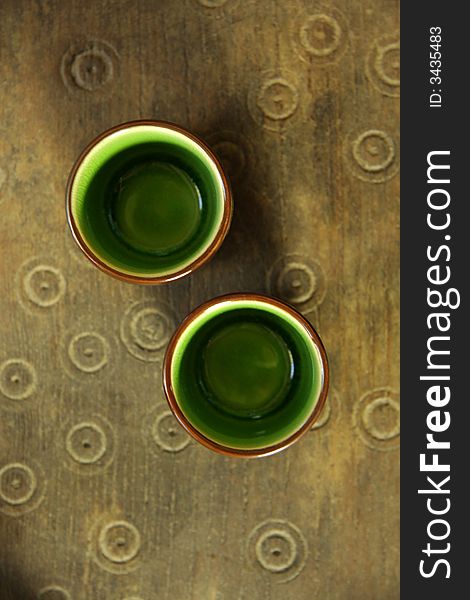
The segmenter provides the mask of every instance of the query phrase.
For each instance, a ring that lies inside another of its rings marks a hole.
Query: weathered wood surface
[[[0,7],[0,423],[0,600],[129,600],[311,600],[390,600],[398,598],[399,441],[398,200],[398,2],[394,0],[314,2],[303,0],[101,0],[2,0]],[[64,221],[64,185],[73,160],[88,139],[113,124],[140,117],[154,117],[182,124],[207,138],[228,166],[237,207],[231,233],[212,263],[189,279],[157,289],[119,283],[90,267],[73,246]],[[239,290],[270,292],[290,301],[308,316],[323,338],[331,358],[332,390],[323,420],[299,443],[279,456],[246,462],[215,455],[187,439],[167,411],[161,390],[161,361],[166,341],[177,322],[195,306],[216,294]]]

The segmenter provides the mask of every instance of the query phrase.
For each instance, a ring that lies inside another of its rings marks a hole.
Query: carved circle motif
[[[390,440],[396,437],[400,434],[400,408],[398,403],[390,397],[383,397],[381,398],[376,398],[369,403],[364,409],[362,415],[363,426],[367,433],[376,439],[382,441]],[[380,418],[380,413],[384,412],[384,409],[387,409],[386,413],[391,411],[395,415]],[[380,421],[386,421],[385,425]],[[391,420],[391,424],[386,423]]]
[[[318,262],[312,260],[297,254],[283,256],[275,263],[268,276],[268,285],[273,294],[291,303],[300,307],[302,311],[306,312],[318,306],[323,300],[326,289],[326,280],[322,269]]]
[[[202,10],[205,15],[215,18],[232,13],[234,8],[239,4],[239,0],[191,0],[191,4],[200,14]]]
[[[366,67],[366,73],[373,86],[384,95],[392,97],[399,97],[400,93],[400,46],[398,33],[383,36],[374,42],[367,56]]]
[[[293,524],[285,520],[272,520],[263,521],[249,535],[248,550],[250,558],[254,565],[274,577],[277,583],[282,583],[292,580],[300,574],[305,565],[308,553],[307,543],[301,531]]]
[[[108,341],[102,335],[95,332],[83,332],[73,336],[68,347],[68,356],[75,367],[79,370],[85,373],[94,373],[104,368],[108,362],[110,350]]]
[[[294,47],[301,59],[308,63],[315,62],[320,65],[323,63],[328,64],[337,60],[344,52],[348,45],[348,27],[347,22],[342,13],[334,7],[329,6],[324,10],[302,17],[291,26],[291,37]]]
[[[271,131],[280,132],[290,123],[298,111],[300,104],[300,95],[296,79],[292,73],[283,70],[281,71],[268,71],[264,72],[260,81],[256,82],[250,89],[248,95],[248,109],[253,119],[260,125]]]
[[[54,305],[63,295],[65,291],[65,279],[59,270],[54,267],[43,265],[38,265],[25,276],[24,283],[25,292],[31,301],[39,306],[46,307]]]
[[[41,468],[35,463],[28,461],[29,464],[17,461],[0,463],[0,511],[10,516],[20,516],[36,508],[42,501],[44,497],[45,485],[45,479]]]
[[[156,417],[152,427],[152,436],[156,444],[164,450],[168,452],[178,452],[186,448],[190,442],[190,438],[178,423],[170,410],[165,410]]]
[[[113,62],[107,52],[99,48],[90,48],[75,55],[70,68],[72,76],[77,86],[85,90],[93,91],[111,81],[113,77]]]
[[[277,120],[284,120],[289,118],[297,109],[299,100],[297,88],[283,77],[272,77],[262,82],[258,91],[257,104],[259,108],[268,119]]]
[[[159,457],[162,450],[171,453],[177,453],[182,451],[189,445],[191,438],[185,431],[177,421],[173,414],[168,408],[167,404],[160,403],[149,413],[143,424],[143,428],[142,432],[145,440],[153,454]]]
[[[272,529],[261,534],[256,543],[256,556],[258,561],[264,569],[273,572],[283,572],[289,569],[296,560],[297,554],[296,542],[290,533],[281,529]]]
[[[29,309],[38,309],[40,310],[51,307],[58,303],[64,295],[66,290],[66,282],[61,270],[39,257],[36,257],[25,262],[20,268],[16,276],[19,299],[22,305]]]
[[[162,303],[149,300],[133,303],[125,313],[121,323],[121,339],[129,352],[135,357],[144,361],[158,361],[161,352],[168,342],[175,328],[175,319],[170,308]]]
[[[159,349],[164,345],[167,323],[165,316],[160,310],[154,307],[144,307],[136,314],[132,318],[130,322],[130,329],[131,335],[137,345],[144,350],[152,352]]]
[[[383,82],[393,87],[398,87],[400,84],[399,72],[400,64],[399,60],[400,58],[400,46],[398,42],[378,48],[377,55],[375,62],[375,66],[376,70]]]
[[[113,521],[105,525],[100,531],[98,541],[100,552],[106,559],[114,563],[127,563],[131,561],[138,555],[141,545],[140,533],[134,525],[127,521],[120,520],[118,521]]]
[[[72,427],[67,436],[66,441],[66,448],[69,454],[77,463],[84,464],[93,464],[99,461],[105,454],[107,445],[106,436],[102,428],[94,422],[83,422]]]
[[[115,445],[115,433],[111,424],[103,417],[97,414],[93,414],[75,422],[73,424],[67,423],[64,429],[63,436],[66,454],[66,466],[77,472],[84,474],[91,474],[100,472],[104,468],[108,466],[113,460]]]
[[[280,272],[277,282],[277,287],[283,294],[288,296],[291,301],[297,304],[301,304],[307,302],[313,295],[317,288],[317,279],[314,270],[310,267],[301,262],[292,261],[285,266]]]
[[[349,143],[346,147],[346,155],[347,163],[353,175],[358,178],[364,181],[374,183],[380,183],[390,179],[397,174],[399,166],[398,147],[392,137],[387,133],[378,129],[370,129],[360,133],[349,139]]]
[[[399,447],[400,422],[400,407],[397,394],[388,388],[378,388],[367,393],[355,404],[353,415],[353,423],[356,430],[365,444],[373,449],[386,451],[395,449]]]
[[[206,8],[219,8],[225,5],[230,0],[197,0],[200,5]]]
[[[373,173],[383,171],[388,168],[395,158],[395,146],[391,136],[380,130],[369,130],[360,134],[352,143],[352,150],[353,156],[359,166],[365,171]]]
[[[91,40],[76,44],[70,48],[63,57],[61,65],[61,72],[62,78],[66,86],[72,91],[81,90],[87,92],[95,92],[103,88],[107,88],[114,78],[118,69],[119,61],[119,57],[116,51],[109,43],[98,40]]]
[[[71,597],[68,591],[63,588],[59,586],[49,586],[39,591],[38,600],[71,600]]]
[[[118,350],[114,336],[105,335],[94,329],[94,323],[87,320],[75,322],[73,328],[65,333],[61,341],[62,350],[60,357],[66,373],[72,378],[78,381],[88,382],[101,380],[109,376],[118,361]]]
[[[90,533],[89,538],[90,548],[93,558],[100,568],[110,573],[117,574],[124,574],[132,572],[141,565],[141,556],[143,547],[143,543],[140,531],[127,517],[125,518],[119,517],[102,519],[95,523]]]
[[[36,389],[37,383],[37,378],[35,369],[30,363],[22,359],[9,359],[0,365],[0,393],[12,400],[23,400],[28,398],[33,394]]]
[[[101,568],[110,573],[119,574],[130,573],[141,565],[140,557],[142,550],[142,540],[140,532],[136,526],[127,519],[119,518],[96,523],[91,533],[90,540],[93,556],[96,562]]]
[[[6,465],[0,469],[0,500],[12,505],[21,505],[27,503],[33,496],[37,488],[37,482],[36,477],[32,469],[25,464],[17,463],[12,463]]]
[[[300,42],[307,52],[319,57],[328,56],[338,50],[343,33],[337,20],[327,14],[316,14],[307,18],[305,22],[300,29]]]

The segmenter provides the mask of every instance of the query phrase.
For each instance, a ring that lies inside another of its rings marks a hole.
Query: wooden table
[[[399,228],[399,71],[398,0],[311,2],[304,0],[3,0],[0,9],[0,416],[0,600],[86,600],[389,600],[398,598],[399,452]],[[161,362],[165,346],[176,324],[194,307],[217,294],[235,291],[269,292],[292,303],[311,320],[325,342],[331,363],[332,389],[322,420],[296,446],[272,458],[247,461],[218,456],[189,440],[168,411],[161,390]],[[100,131],[119,122],[146,117],[173,121],[193,130],[210,143],[226,166],[234,190],[235,214],[230,234],[212,263],[189,278],[166,286],[144,288],[115,281],[90,266],[74,246],[65,224],[64,189],[68,172],[81,147]]]

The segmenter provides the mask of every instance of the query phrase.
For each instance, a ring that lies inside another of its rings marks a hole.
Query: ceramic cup
[[[132,121],[109,129],[93,140],[80,155],[72,169],[67,186],[66,201],[67,217],[74,239],[92,263],[110,275],[130,282],[156,284],[174,280],[190,273],[210,259],[220,246],[229,228],[232,212],[232,199],[227,179],[218,160],[204,142],[191,133],[173,124],[156,121]]]
[[[274,298],[253,294],[234,294],[215,298],[196,309],[182,322],[169,343],[164,360],[163,373],[164,390],[171,409],[182,426],[198,441],[210,449],[227,455],[250,457],[273,454],[287,447],[308,431],[319,416],[326,399],[329,375],[326,353],[318,335],[308,321],[290,306]]]

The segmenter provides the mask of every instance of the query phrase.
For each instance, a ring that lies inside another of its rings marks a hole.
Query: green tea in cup
[[[97,266],[109,274],[128,281],[142,283],[160,283],[173,280],[188,274],[209,260],[220,246],[229,228],[232,211],[232,201],[229,186],[220,164],[212,152],[200,139],[176,125],[155,121],[134,121],[110,129],[93,140],[76,161],[69,178],[67,189],[67,217],[74,238],[87,257]]]
[[[326,399],[328,384],[328,365],[325,350],[318,335],[310,324],[293,308],[273,298],[252,294],[235,294],[216,298],[198,308],[184,320],[169,343],[164,362],[164,388],[170,407],[181,424],[196,440],[215,451],[234,456],[257,456],[275,453],[290,445],[309,429],[318,417]]]

